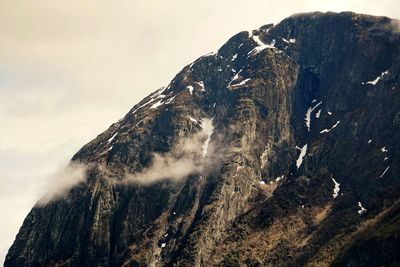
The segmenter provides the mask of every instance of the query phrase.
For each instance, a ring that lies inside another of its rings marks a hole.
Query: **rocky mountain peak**
[[[34,207],[26,219],[6,259],[5,266],[272,266],[276,265],[299,266],[335,266],[386,265],[400,262],[398,233],[400,184],[398,177],[400,140],[399,32],[393,19],[350,13],[322,13],[295,14],[276,25],[268,24],[252,31],[240,32],[228,40],[217,52],[202,56],[182,69],[167,86],[159,89],[134,106],[124,117],[77,152],[71,162],[87,165],[86,182],[78,184],[64,196]]]

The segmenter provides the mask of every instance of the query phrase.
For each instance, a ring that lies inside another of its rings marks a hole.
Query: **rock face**
[[[178,73],[168,86],[155,92],[138,104],[122,119],[81,149],[71,160],[88,165],[87,181],[72,188],[65,197],[34,207],[25,220],[6,258],[5,266],[326,266],[388,266],[400,263],[400,179],[398,175],[400,171],[400,30],[398,22],[385,17],[377,17],[348,13],[315,13],[294,15],[275,25],[267,25],[251,32],[241,32],[234,36],[215,53],[201,57]]]

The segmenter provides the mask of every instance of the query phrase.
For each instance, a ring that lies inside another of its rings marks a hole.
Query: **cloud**
[[[38,206],[42,206],[47,204],[55,200],[66,197],[66,196],[70,189],[79,184],[86,181],[86,173],[87,169],[86,165],[78,163],[71,162],[65,167],[61,168],[48,178],[47,184],[44,189],[45,193],[43,197],[41,197],[37,203]]]
[[[153,159],[151,165],[138,173],[125,173],[125,177],[122,183],[128,183],[150,184],[162,180],[173,180],[178,181],[185,178],[189,175],[199,173],[204,173],[217,162],[220,157],[219,153],[216,153],[216,142],[211,142],[211,137],[213,134],[213,129],[212,119],[203,119],[201,125],[201,131],[188,138],[183,139],[182,141],[169,152],[163,155],[157,153],[153,155]]]

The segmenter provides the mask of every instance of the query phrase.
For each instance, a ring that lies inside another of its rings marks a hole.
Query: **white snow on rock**
[[[167,89],[166,87],[162,87],[153,94],[155,95],[151,97],[153,98],[158,97],[160,95]]]
[[[329,116],[333,114],[332,112],[328,111],[327,112]]]
[[[311,114],[321,103],[322,105],[322,101],[321,101],[313,107],[309,107],[306,113],[305,119],[305,123],[308,130],[309,132],[310,130],[311,118]]]
[[[390,158],[386,157],[385,156],[384,161],[386,161]]]
[[[200,86],[200,91],[205,91],[204,82],[202,81],[196,83]]]
[[[337,197],[340,190],[340,183],[338,183],[333,177],[331,178],[334,184],[333,195],[334,200]]]
[[[383,72],[379,75],[378,76],[377,78],[371,81],[361,83],[364,84],[371,84],[375,86],[379,81],[382,78],[390,72],[387,70]]]
[[[156,100],[161,98],[162,99],[166,97],[166,95],[162,94],[166,89],[170,88],[170,84],[168,87],[163,87],[158,90],[151,96],[150,100],[149,100],[143,104],[133,111],[132,112],[131,114],[133,114],[139,110],[140,109],[155,101]],[[159,105],[154,104],[151,108],[153,108],[153,106],[156,105],[154,108],[158,107]],[[159,103],[161,101],[160,99]]]
[[[163,236],[166,237],[168,236],[168,233],[167,233]]]
[[[296,148],[300,149],[300,153],[298,158],[296,162],[296,164],[298,170],[301,165],[306,154],[307,150],[307,144],[305,144],[302,148],[298,148],[298,147]]]
[[[238,54],[234,54],[236,55],[233,55],[231,61],[233,61],[237,58]]]
[[[288,40],[284,38],[281,39],[286,43],[291,44],[296,42],[296,39],[292,38]]]
[[[113,145],[112,145],[106,150],[105,150],[101,153],[100,154],[100,155],[104,155],[105,154],[113,149]]]
[[[340,122],[341,121],[337,121],[330,129],[325,129],[319,132],[322,133],[320,134],[330,132],[332,130],[337,127]]]
[[[149,108],[151,109],[155,109],[162,105],[163,105],[163,104],[162,100],[160,100],[154,104]]]
[[[321,113],[321,109],[319,110],[318,111],[315,115],[316,118],[320,118]]]
[[[165,104],[170,104],[175,98],[175,96],[172,97],[165,102]]]
[[[155,99],[151,98],[150,100],[145,103],[135,110],[132,114],[136,112],[136,111],[149,104],[153,102]]]
[[[277,49],[274,47],[275,41],[275,40],[270,44],[265,44],[260,40],[259,36],[253,34],[249,32],[249,37],[250,37],[255,41],[258,46],[257,46],[249,52],[248,51],[248,55],[254,54],[258,54],[260,52],[265,49]]]
[[[113,140],[118,134],[118,132],[117,132],[110,138],[109,138],[107,142],[109,143],[113,141]]]
[[[360,209],[358,210],[358,214],[361,215],[367,211],[368,210],[363,207],[361,202],[358,202],[358,205]]]
[[[380,176],[381,179],[384,175],[385,175],[388,170],[389,170],[390,166],[388,166],[383,172]]]
[[[194,118],[189,115],[188,114],[188,118],[191,119],[189,120],[195,123],[198,123],[198,121]]]
[[[238,87],[244,85],[249,81],[252,79],[250,78],[248,78],[244,80],[239,83],[235,84],[231,85],[233,84],[231,84],[227,87],[232,88]]]
[[[161,249],[162,248],[166,247],[166,243],[162,243],[161,245]]]
[[[258,182],[262,185],[265,185],[265,182],[262,180],[261,180]]]
[[[374,139],[370,139],[369,141],[368,139],[368,144],[372,142],[373,140]]]
[[[205,119],[201,121],[201,127],[203,128],[203,132],[207,135],[207,139],[204,142],[202,146],[202,156],[203,158],[206,157],[208,150],[208,148],[214,128],[213,125],[213,119]]]
[[[381,148],[381,150],[383,153],[387,153],[388,151],[385,146]]]
[[[274,180],[277,182],[278,182],[284,178],[284,175],[278,177]]]
[[[239,79],[240,76],[238,75],[241,73],[242,69],[240,70],[238,70],[240,71],[236,73],[228,85],[228,88],[235,80]]]
[[[187,90],[188,89],[190,94],[192,95],[193,93],[194,87],[192,85],[188,85],[190,86],[187,86]]]

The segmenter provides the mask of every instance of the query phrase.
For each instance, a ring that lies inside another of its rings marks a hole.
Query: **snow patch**
[[[337,197],[340,190],[340,183],[338,183],[333,177],[331,178],[334,184],[333,195],[334,200]]]
[[[170,104],[175,98],[175,96],[172,97],[165,102],[165,104]]]
[[[154,104],[149,108],[151,109],[155,109],[162,105],[163,105],[163,104],[162,100],[160,100]]]
[[[381,148],[381,150],[383,153],[387,153],[388,151],[385,146]]]
[[[295,43],[296,41],[296,39],[294,38],[290,38],[289,41],[291,43]]]
[[[378,76],[377,78],[371,81],[361,83],[364,85],[365,84],[371,84],[375,86],[379,81],[382,78],[390,72],[387,70],[383,72],[379,75]]]
[[[315,115],[316,118],[320,118],[321,113],[321,109],[319,110],[318,111]]]
[[[388,170],[389,170],[390,166],[388,166],[383,172],[380,176],[381,179],[384,175],[385,175]]]
[[[284,175],[278,177],[274,180],[277,182],[278,182],[284,178]]]
[[[261,180],[258,182],[262,185],[265,185],[265,182],[262,180]]]
[[[368,139],[368,144],[372,142],[373,140],[374,139],[370,139],[369,141]]]
[[[190,86],[187,86],[187,88],[189,91],[190,95],[194,94],[193,93],[194,87],[192,85],[188,85]]]
[[[152,96],[152,98],[157,97],[163,93],[167,88],[165,87],[161,87],[160,89],[155,92],[154,96]]]
[[[325,129],[319,132],[322,133],[320,134],[330,132],[332,130],[337,127],[340,122],[341,121],[337,121],[330,129]]]
[[[231,84],[231,83],[238,79],[239,79],[239,74],[240,74],[242,70],[238,70],[240,71],[236,73],[228,85],[229,87]]]
[[[296,162],[296,164],[298,170],[301,165],[306,154],[307,150],[307,144],[306,144],[301,148],[297,148],[300,149],[300,153],[298,158]]]
[[[229,87],[232,88],[238,87],[244,85],[250,80],[252,79],[250,78],[248,78],[244,80],[239,83],[231,85],[230,83]]]
[[[200,86],[200,91],[205,91],[204,82],[202,81],[196,83]]]
[[[310,130],[311,118],[311,114],[321,103],[322,105],[322,101],[321,101],[313,107],[309,107],[306,113],[305,119],[305,123],[308,130],[309,132]]]
[[[233,55],[231,61],[233,61],[237,58],[238,54],[234,54],[236,55]]]
[[[259,37],[260,36],[254,35],[251,33],[249,33],[249,37],[250,37],[256,42],[257,46],[249,52],[248,51],[248,55],[254,54],[258,54],[260,52],[265,49],[275,49],[274,44],[275,46],[275,40],[270,44],[266,44],[261,41]]]
[[[161,249],[162,248],[166,247],[166,243],[162,243],[161,245]]]
[[[361,202],[358,202],[358,205],[360,209],[358,210],[358,214],[361,215],[367,211],[368,210],[363,207]]]
[[[118,135],[118,132],[117,132],[110,138],[109,138],[107,142],[110,143],[112,142],[114,138]]]
[[[198,121],[194,118],[189,115],[188,114],[188,118],[191,119],[189,120],[195,123],[198,123]]]

